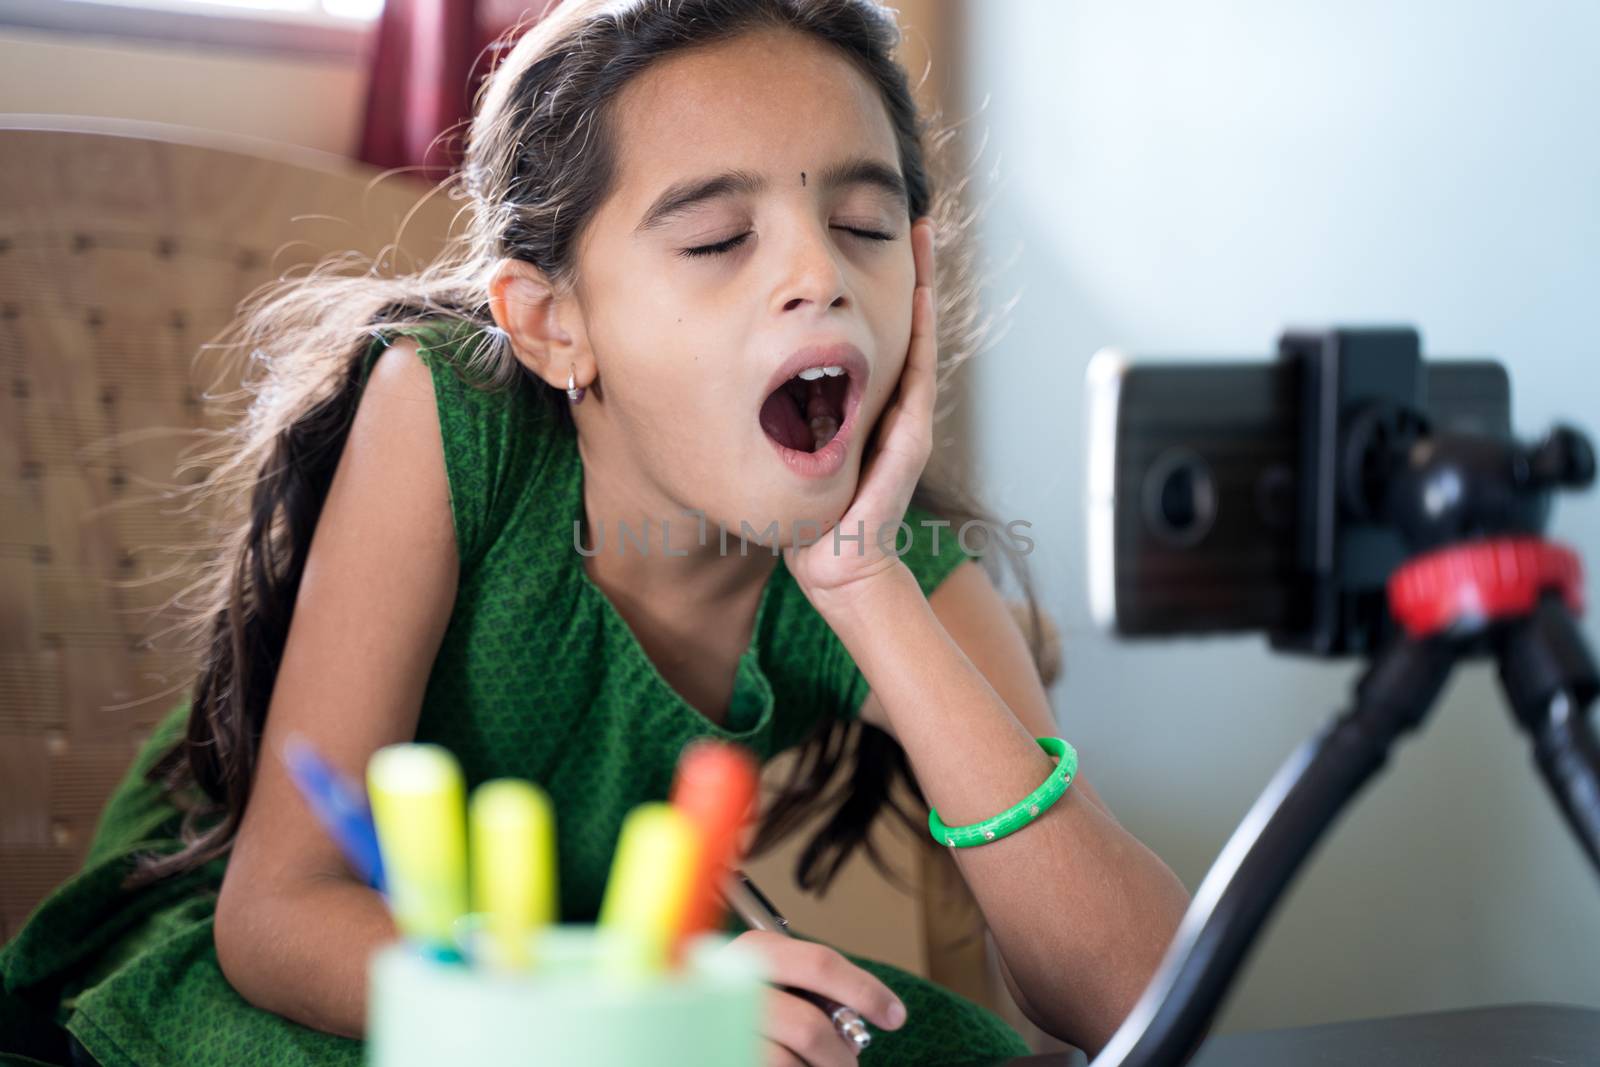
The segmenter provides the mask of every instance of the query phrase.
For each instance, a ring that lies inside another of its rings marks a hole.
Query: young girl
[[[241,319],[256,400],[207,490],[243,505],[223,566],[207,573],[206,652],[193,696],[151,738],[108,806],[84,870],[49,899],[0,958],[10,1020],[31,1012],[65,1026],[77,1060],[110,1064],[358,1063],[368,954],[396,933],[380,896],[356,881],[295,793],[277,753],[295,731],[354,776],[378,746],[414,738],[444,744],[460,758],[469,782],[514,775],[541,783],[557,805],[561,921],[594,921],[622,818],[638,802],[665,798],[680,748],[701,736],[737,741],[762,759],[804,745],[795,780],[762,817],[758,853],[823,805],[846,739],[860,733],[847,787],[800,864],[799,883],[819,892],[866,834],[897,774],[952,827],[985,819],[1025,798],[1055,767],[1035,738],[1058,733],[1028,643],[978,558],[980,542],[1020,559],[1002,535],[960,530],[976,514],[922,476],[932,448],[938,363],[935,246],[961,236],[948,192],[937,199],[890,12],[868,0],[567,0],[517,41],[481,93],[460,177],[472,226],[436,264],[399,280],[319,274],[280,284]],[[1063,797],[1017,833],[952,853],[996,937],[1013,995],[1040,1027],[1093,1053],[1107,1041],[1153,973],[1188,902],[1171,871],[1117,823],[1080,772]],[[980,1006],[892,966],[749,930],[775,979],[850,1003],[883,1032],[861,1059],[880,1064],[957,1062],[1029,1051],[1017,1034]],[[772,988],[764,1020],[767,1063],[841,1065],[855,1056],[813,1004]],[[926,807],[898,816],[927,834]]]

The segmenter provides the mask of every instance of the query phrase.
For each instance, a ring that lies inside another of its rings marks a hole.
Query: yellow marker
[[[623,822],[599,917],[602,934],[610,941],[601,966],[614,977],[635,978],[660,973],[666,966],[672,939],[682,924],[702,846],[694,822],[667,802],[649,802],[636,806]]]
[[[528,944],[531,934],[556,920],[556,859],[553,808],[546,793],[531,783],[516,779],[498,779],[481,784],[473,793],[469,810],[473,905],[483,917],[488,963],[503,970],[526,968],[531,962]]]
[[[433,744],[403,743],[380,748],[368,763],[367,784],[386,877],[390,909],[402,934],[443,959],[459,959],[453,940],[453,926],[468,908],[463,775],[453,754]]]

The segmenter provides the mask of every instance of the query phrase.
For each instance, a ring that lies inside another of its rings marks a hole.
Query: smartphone
[[[1308,525],[1318,522],[1307,501],[1336,499],[1332,486],[1312,484],[1338,476],[1313,448],[1318,424],[1331,421],[1312,377],[1320,364],[1288,356],[1292,334],[1283,335],[1279,358],[1136,358],[1115,347],[1095,352],[1087,371],[1087,561],[1090,610],[1097,625],[1122,637],[1143,637],[1258,631],[1268,634],[1274,645],[1319,652],[1358,651],[1350,635],[1366,626],[1370,638],[1386,575],[1406,557],[1394,532],[1348,520],[1337,526],[1339,623],[1332,627],[1311,617],[1328,613],[1308,562]],[[1415,386],[1404,380],[1406,360],[1369,351],[1369,366],[1401,375],[1403,391],[1420,397],[1434,428],[1510,436],[1509,381],[1502,366],[1488,359],[1413,361]],[[1333,332],[1297,337],[1333,352],[1327,365],[1337,366],[1339,339],[1350,353],[1372,337],[1416,345],[1414,333]]]

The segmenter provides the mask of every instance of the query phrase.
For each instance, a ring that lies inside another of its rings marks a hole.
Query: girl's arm
[[[318,521],[269,708],[249,802],[229,860],[216,909],[214,936],[220,966],[231,984],[249,1002],[318,1029],[350,1036],[363,1034],[368,956],[397,933],[380,895],[353,879],[339,852],[302,802],[279,757],[285,736],[296,731],[310,740],[334,766],[361,781],[369,754],[384,745],[414,738],[425,684],[455,600],[457,561],[441,437],[430,372],[416,354],[416,342],[403,338],[376,361]]]
[[[1034,790],[1055,765],[1033,738],[1060,733],[1022,633],[983,569],[964,562],[927,598],[909,568],[899,563],[833,599],[819,595],[816,606],[842,640],[872,689],[859,714],[897,737],[930,804],[948,825],[961,825],[997,814]],[[1026,828],[991,843],[951,851],[995,936],[1006,978],[1027,1016],[1041,1028],[1094,1056],[1128,1014],[1160,962],[1190,901],[1185,887],[1155,854],[1119,825],[1079,772],[1064,796]]]

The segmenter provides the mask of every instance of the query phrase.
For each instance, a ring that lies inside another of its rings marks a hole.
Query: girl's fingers
[[[763,1040],[763,1067],[806,1067],[803,1061],[790,1050],[779,1043],[769,1040]]]
[[[936,396],[937,328],[933,281],[932,224],[924,217],[913,226],[911,232],[915,269],[915,282],[910,337],[899,381],[881,418],[880,441],[896,441],[906,430],[898,424],[905,422],[924,424],[928,432],[922,435],[931,441],[931,425]]]
[[[815,1004],[782,990],[768,989],[766,1003],[766,1037],[780,1046],[806,1067],[854,1067],[858,1051],[838,1033],[828,1016]]]
[[[934,232],[932,223],[925,216],[912,231],[916,281],[913,299],[912,329],[901,387],[901,402],[916,419],[926,416],[930,424],[935,401],[937,354],[937,316],[935,294]]]
[[[924,219],[915,224],[911,232],[918,284],[914,290],[911,334],[901,375],[875,428],[858,487],[858,498],[884,494],[887,508],[897,503],[901,514],[932,451],[934,410],[936,405],[937,325],[933,293],[932,224]]]
[[[762,1067],[805,1067],[805,1062],[786,1048],[775,1041],[766,1041],[766,1050],[762,1057]]]
[[[878,978],[852,963],[836,950],[830,947],[768,931],[745,931],[737,940],[745,940],[766,958],[769,965],[769,981],[776,986],[786,985],[821,994],[849,1006],[875,1025],[886,1030],[899,1029],[905,1018],[894,1016],[895,1009],[904,1010],[894,992]],[[818,1016],[823,1015],[815,1005],[808,1005]]]

